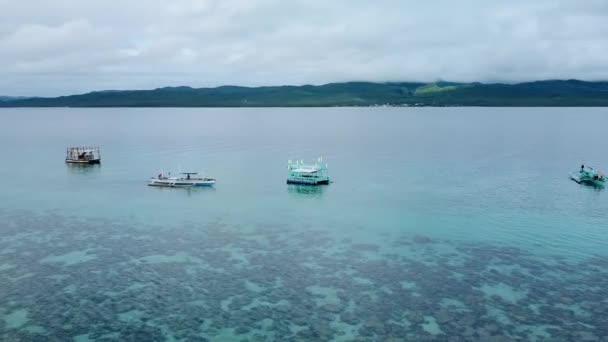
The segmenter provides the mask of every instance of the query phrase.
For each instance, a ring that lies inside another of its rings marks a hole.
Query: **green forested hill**
[[[0,96],[0,101],[8,101],[17,100],[26,99],[27,97],[9,96]]]
[[[58,107],[62,106],[79,107],[282,107],[361,106],[386,105],[448,106],[608,106],[608,82],[588,82],[575,80],[540,81],[515,84],[492,84],[440,82],[427,84],[423,83],[381,83],[359,82],[335,83],[321,85],[254,87],[224,86],[212,88],[169,87],[150,90],[102,91],[84,94],[51,98],[34,98],[0,101],[0,107]]]

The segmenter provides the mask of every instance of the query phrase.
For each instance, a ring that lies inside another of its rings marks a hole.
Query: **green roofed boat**
[[[580,184],[589,185],[597,187],[604,187],[608,180],[608,179],[601,171],[597,171],[590,167],[585,167],[585,165],[581,165],[581,169],[579,171],[575,171],[570,174],[570,178],[574,181]]]
[[[288,174],[287,183],[291,184],[312,185],[329,184],[330,180],[327,171],[327,164],[323,164],[321,158],[319,158],[316,163],[307,165],[302,161],[297,161],[293,162],[289,159],[288,164]]]

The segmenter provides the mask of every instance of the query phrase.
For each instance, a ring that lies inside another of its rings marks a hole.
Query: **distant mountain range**
[[[384,83],[358,82],[334,83],[322,85],[248,87],[234,86],[224,86],[213,88],[168,87],[151,90],[122,90],[100,91],[83,94],[50,98],[1,98],[0,107],[316,107],[339,106],[377,106],[381,105],[398,106],[608,106],[608,82],[590,82],[575,80],[551,80],[509,84],[494,84],[439,82],[433,83],[398,82]]]
[[[18,100],[27,99],[27,97],[17,96],[0,96],[0,101],[7,101]]]

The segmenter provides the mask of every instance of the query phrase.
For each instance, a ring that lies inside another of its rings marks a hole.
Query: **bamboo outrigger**
[[[100,152],[99,147],[68,147],[66,152],[66,156],[65,163],[86,164],[100,164]]]

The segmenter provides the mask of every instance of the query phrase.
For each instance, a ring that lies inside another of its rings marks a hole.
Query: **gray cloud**
[[[51,2],[0,0],[0,95],[60,95],[104,89],[149,88],[171,85],[212,86],[225,84],[260,85],[319,83],[355,80],[384,81],[434,81],[440,79],[459,81],[510,82],[553,78],[608,79],[608,2],[601,0],[573,1],[540,0],[534,1],[440,1],[345,0],[325,1],[238,0],[206,1],[183,0],[163,1],[157,0],[103,1],[56,0]]]

